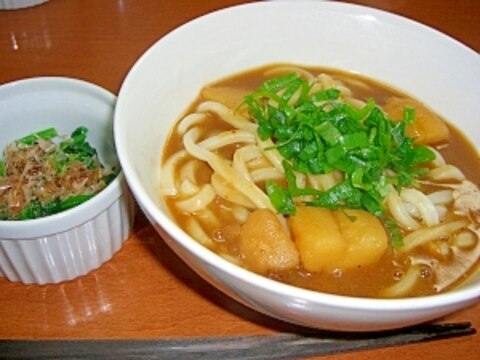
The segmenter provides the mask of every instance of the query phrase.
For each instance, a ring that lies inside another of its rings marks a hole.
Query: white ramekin
[[[25,8],[34,6],[42,4],[48,1],[49,0],[0,0],[0,10],[9,10]]]
[[[58,214],[38,219],[22,221],[0,221],[0,274],[12,281],[20,281],[26,284],[39,284],[56,283],[73,279],[99,267],[116,253],[128,237],[133,225],[135,204],[127,186],[122,173],[103,190],[83,204]],[[3,149],[10,142],[30,133],[54,126],[60,134],[69,134],[81,124],[89,129],[88,140],[97,150],[102,161],[106,164],[115,165],[117,161],[113,138],[113,113],[116,99],[114,95],[99,86],[81,80],[57,77],[42,77],[20,80],[0,86],[0,125],[2,129],[0,133],[0,148]]]

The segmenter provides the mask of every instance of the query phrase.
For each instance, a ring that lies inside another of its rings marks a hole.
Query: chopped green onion
[[[410,107],[405,106],[403,113],[403,122],[407,124],[411,124],[414,122],[415,116],[415,109]]]
[[[398,226],[395,221],[391,219],[386,219],[385,223],[387,230],[389,233],[393,248],[397,249],[403,246],[404,244],[403,237],[399,227]]]
[[[295,74],[288,74],[268,80],[255,92],[245,97],[244,103],[248,108],[250,114],[258,123],[258,134],[262,140],[270,139],[283,157],[287,184],[286,190],[275,183],[267,181],[266,186],[267,193],[274,207],[282,214],[290,215],[294,213],[295,204],[341,209],[349,207],[363,209],[377,216],[384,216],[383,202],[391,186],[398,188],[415,185],[417,178],[425,176],[428,170],[423,166],[434,159],[434,153],[427,147],[414,145],[414,139],[406,136],[406,126],[415,120],[415,108],[405,108],[401,122],[394,122],[378,107],[374,99],[369,99],[363,107],[358,109],[342,101],[340,91],[336,89],[327,89],[309,95],[310,86],[307,81]],[[321,191],[311,188],[298,188],[295,172],[310,174],[328,173],[336,169],[345,173],[343,181],[327,191]],[[300,95],[292,100],[295,93]],[[309,194],[308,200],[302,197]]]
[[[317,125],[316,130],[323,140],[329,145],[334,145],[338,142],[341,135],[340,131],[331,123],[329,121],[325,121],[318,126]]]
[[[266,183],[266,190],[269,197],[274,207],[280,212],[284,214],[290,215],[294,215],[296,211],[296,208],[292,198],[289,192],[281,187],[276,183],[272,181],[268,180]]]

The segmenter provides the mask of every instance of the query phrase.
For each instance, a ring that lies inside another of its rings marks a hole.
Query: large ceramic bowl
[[[92,198],[77,206],[65,211],[37,219],[17,221],[9,220],[0,220],[0,276],[27,284],[40,284],[57,283],[73,279],[86,274],[99,267],[120,250],[124,242],[128,237],[133,225],[134,201],[121,172],[110,184]],[[118,166],[113,137],[113,115],[116,99],[112,93],[94,84],[77,79],[61,77],[39,77],[14,81],[0,86],[0,147],[1,151],[10,143],[29,134],[53,127],[62,135],[68,135],[79,126],[84,126],[88,129],[87,140],[97,151],[100,159],[104,165]]]
[[[360,73],[396,87],[421,99],[436,111],[457,124],[476,146],[480,146],[480,128],[478,124],[478,95],[480,91],[480,56],[457,41],[426,26],[392,14],[364,7],[332,2],[260,2],[225,9],[191,21],[162,38],[140,57],[127,76],[119,94],[115,115],[115,140],[120,161],[127,180],[142,209],[168,245],[195,271],[219,289],[245,305],[276,318],[313,327],[346,330],[375,330],[401,327],[434,319],[474,303],[480,296],[480,274],[458,289],[442,294],[428,297],[388,300],[339,296],[300,289],[273,281],[238,267],[207,250],[181,230],[169,215],[159,193],[160,161],[163,146],[170,130],[204,85],[229,75],[270,63],[283,62],[337,68]]]

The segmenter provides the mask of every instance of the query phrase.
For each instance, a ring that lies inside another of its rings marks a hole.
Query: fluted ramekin
[[[49,0],[0,0],[0,9],[3,10],[9,10],[20,9],[34,6],[42,4],[48,1]]]
[[[81,205],[60,213],[42,218],[20,221],[0,221],[0,274],[12,281],[20,281],[26,284],[38,284],[57,283],[73,279],[94,270],[113,257],[128,237],[133,225],[134,209],[134,202],[121,172],[105,189]],[[88,141],[96,148],[103,163],[115,166],[117,161],[113,138],[113,114],[116,98],[113,94],[98,86],[78,79],[55,77],[40,77],[16,81],[0,86],[0,128],[0,149],[12,141],[33,132],[54,126],[60,134],[69,134],[80,125],[88,128]]]

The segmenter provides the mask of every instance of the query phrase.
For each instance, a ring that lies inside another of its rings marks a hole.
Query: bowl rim
[[[35,240],[39,237],[66,231],[88,221],[103,211],[121,196],[121,183],[124,178],[123,172],[121,169],[119,174],[101,191],[90,199],[79,205],[56,214],[34,219],[24,220],[0,220],[0,233],[3,238],[10,240]],[[114,107],[117,98],[113,93],[98,85],[81,79],[63,76],[35,76],[31,77],[15,80],[0,85],[0,98],[5,93],[7,97],[12,96],[21,95],[23,90],[30,90],[32,86],[36,87],[49,86],[61,86],[69,90],[87,92],[91,96],[102,100],[106,105]],[[113,130],[113,110],[112,112],[112,132]],[[33,236],[32,230],[33,226],[36,230]]]
[[[424,296],[408,298],[376,298],[341,295],[311,290],[283,283],[252,272],[230,262],[206,248],[193,239],[160,209],[156,203],[152,200],[143,186],[123,146],[117,146],[118,156],[131,190],[146,214],[171,237],[195,256],[217,270],[227,272],[230,276],[259,289],[263,288],[276,294],[290,296],[292,292],[309,301],[337,308],[373,311],[405,312],[407,310],[419,311],[434,308],[480,299],[480,283],[471,286],[458,288],[448,292]],[[291,6],[292,2],[284,1],[264,1],[266,2],[248,3],[231,6],[211,12],[193,19],[177,27],[151,45],[135,62],[127,74],[120,88],[118,99],[118,105],[115,110],[115,119],[121,117],[120,112],[124,104],[124,96],[142,64],[154,51],[158,43],[173,36],[178,32],[196,23],[227,12],[250,7],[281,6]],[[443,40],[454,44],[465,51],[480,57],[477,52],[454,38],[434,28],[406,17],[382,10],[362,5],[328,1],[322,2],[311,0],[302,0],[297,3],[309,3],[325,7],[324,9],[343,12],[352,9],[357,12],[365,12],[396,22],[400,21],[432,33],[437,37],[441,36]],[[114,127],[115,141],[121,145],[122,139],[119,134],[124,126],[120,121],[114,121]]]

